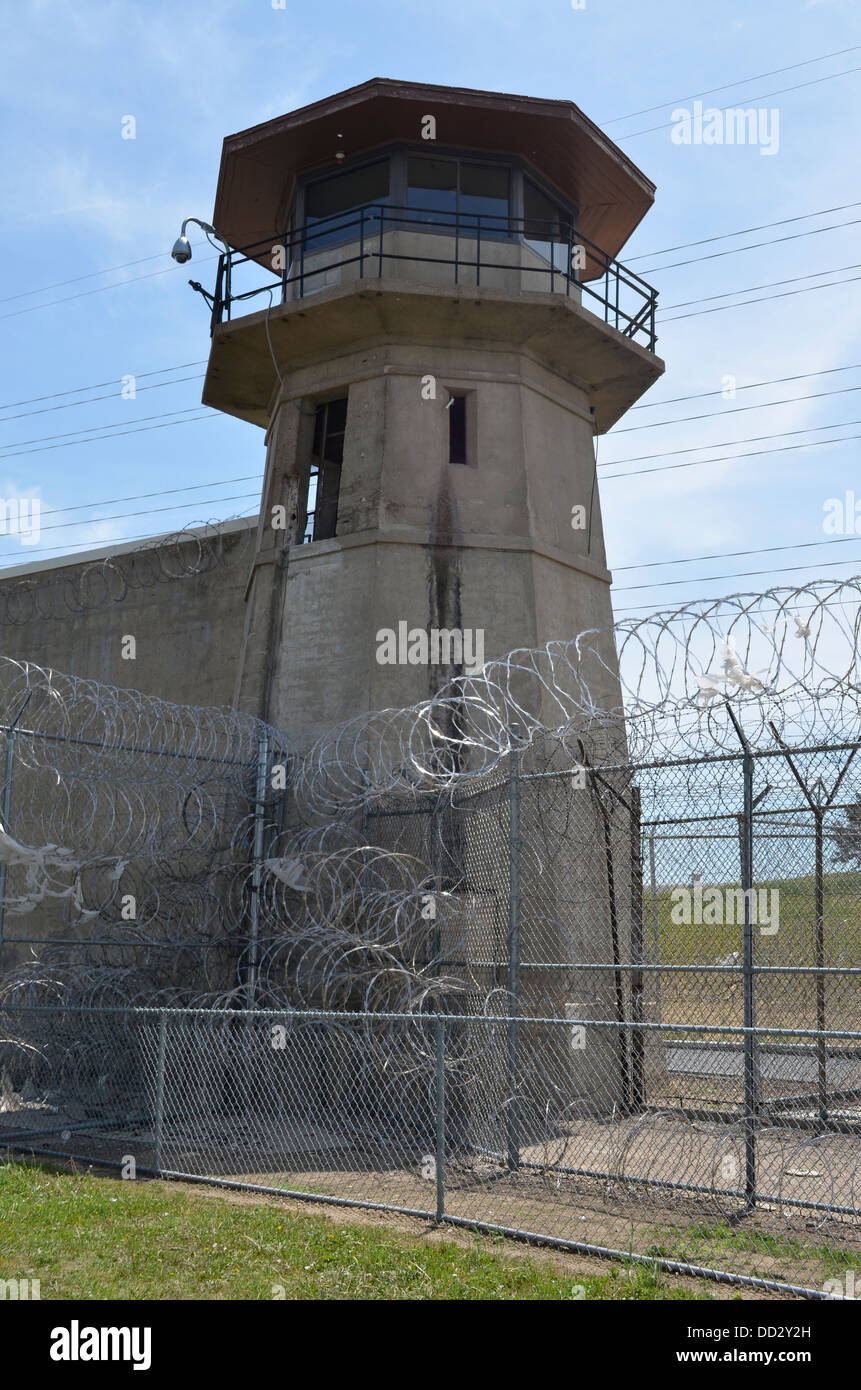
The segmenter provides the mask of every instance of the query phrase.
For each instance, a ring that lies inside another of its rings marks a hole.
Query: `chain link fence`
[[[684,643],[673,626],[616,634],[627,717],[591,705],[583,667],[610,668],[606,635],[511,657],[417,708],[361,717],[298,756],[274,730],[228,711],[193,711],[0,660],[0,724],[6,755],[0,831],[0,1145],[281,1194],[373,1207],[510,1233],[751,1287],[763,1294],[821,1296],[861,1261],[861,771],[857,659],[861,596],[853,587],[841,617],[831,591],[796,636],[759,620],[768,595],[691,619]],[[767,686],[753,672],[757,642],[772,653]],[[848,655],[839,675],[826,676],[816,651]],[[722,629],[723,672],[710,671],[715,628]],[[671,672],[681,672],[696,692],[668,694]],[[744,648],[724,630],[743,621],[753,633]],[[637,697],[624,674],[638,662]]]
[[[861,1039],[858,992],[861,871],[844,865],[857,847],[851,810],[861,799],[855,748],[775,749],[679,765],[555,766],[566,750],[543,743],[468,790],[428,798],[391,796],[362,814],[376,887],[401,922],[382,952],[353,919],[354,978],[372,981],[361,997],[380,999],[386,952],[428,989],[411,1010],[347,1009],[84,1009],[28,1002],[20,986],[0,994],[0,1142],[157,1172],[485,1227],[755,1286],[760,1292],[821,1294],[829,1278],[861,1259]],[[288,959],[264,901],[257,948],[268,979],[319,981],[318,955]],[[306,889],[296,910],[314,920]],[[403,864],[419,865],[404,891]]]
[[[590,1053],[608,1024],[517,1016],[287,1013],[265,1011],[103,1010],[63,1011],[33,1006],[3,1010],[4,1064],[0,1135],[7,1146],[115,1166],[129,1178],[147,1174],[211,1182],[320,1201],[383,1209],[437,1221],[497,1230],[589,1252],[754,1286],[762,1293],[822,1296],[827,1278],[857,1260],[858,1136],[836,1127],[806,1131],[782,1120],[756,1126],[756,1187],[748,1191],[746,1157],[751,1130],[744,1117],[694,1116],[683,1107],[601,1108],[593,1103]],[[697,1030],[697,1046],[705,1051],[744,1040],[740,1030]],[[804,1046],[806,1034],[786,1031],[781,1044]]]

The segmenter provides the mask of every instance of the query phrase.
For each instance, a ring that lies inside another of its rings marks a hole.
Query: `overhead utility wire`
[[[109,380],[63,391],[51,393],[38,397],[25,399],[0,406],[0,411],[16,408],[22,405],[34,404],[46,400],[57,399],[64,396],[102,388],[111,385],[118,384],[119,378]],[[159,369],[152,369],[145,372],[132,373],[136,380],[141,380],[153,375],[159,375],[199,365],[207,365],[207,359],[200,360]]]
[[[32,417],[44,413],[50,413],[95,403],[105,400],[115,400],[123,394],[121,389],[100,396],[90,397],[82,400],[20,413],[16,415],[0,416],[0,425],[13,420]],[[203,380],[206,374],[195,374],[195,375],[178,378],[168,381],[140,387],[135,386],[135,396],[128,399],[134,399],[138,394],[154,389],[159,389],[190,381]]]
[[[168,506],[142,510],[130,513],[118,514],[59,523],[53,523],[47,526],[40,526],[40,532],[55,529],[64,529],[85,526],[99,525],[114,521],[173,512],[200,506],[201,499],[196,499],[187,503],[173,503]],[[229,496],[207,499],[213,503],[219,503],[236,500],[253,500],[258,494],[238,494]]]
[[[777,447],[764,450],[721,456],[709,459],[688,461],[669,465],[664,465],[624,473],[608,474],[603,481],[619,478],[638,477],[658,472],[671,471],[721,462],[752,458],[773,454],[822,447],[826,445],[839,444],[859,439],[861,435],[852,435],[828,440],[809,441],[799,444]]]
[[[670,100],[618,117],[600,123],[604,125],[616,123],[655,111],[682,101],[693,100],[735,86],[745,85],[749,82],[762,80],[768,77],[807,66],[858,50],[861,45],[856,45],[756,75],[752,77],[730,81],[716,87]]]
[[[808,220],[813,217],[821,216],[861,206],[861,201],[804,214],[796,215],[765,224],[760,224],[676,245],[649,253],[642,253],[634,257],[626,257],[626,264],[630,265],[636,262],[681,250],[699,246],[734,237],[772,228],[791,224],[800,220]]]
[[[827,429],[861,425],[861,419],[853,419],[843,422],[829,422],[822,425],[777,432],[760,436],[743,437],[735,440],[719,441],[693,446],[682,447],[670,450],[660,450],[656,452],[638,456],[628,456],[621,459],[604,461],[599,466],[603,468],[616,466],[638,461],[645,461],[657,458],[675,457],[681,454],[719,447],[731,447],[738,444],[746,444],[752,442],[762,442],[778,438],[793,437],[802,434]]]
[[[613,431],[607,438],[612,439],[624,433],[647,430],[653,428],[670,426],[688,422],[704,420],[721,420],[732,414],[768,409],[774,407],[831,397],[836,395],[851,393],[861,390],[861,384],[855,386],[776,400],[740,406],[734,406],[727,409],[701,413],[695,415],[650,422]]]
[[[771,379],[767,379],[734,387],[734,393],[756,389],[766,386],[807,379],[811,377],[861,369],[861,363],[851,364]],[[640,403],[631,407],[631,411],[656,408],[661,406],[718,396],[726,398],[724,387],[706,392],[695,393],[675,398],[663,398],[653,401]]]
[[[763,100],[777,95],[781,95],[832,80],[861,71],[861,65],[836,73],[827,75],[785,88],[738,98],[738,102],[750,102]],[[669,128],[675,124],[672,120],[656,126],[620,135],[615,138],[623,141],[631,138]],[[728,103],[727,105],[716,109],[722,113],[735,108],[736,103]],[[726,84],[730,85],[743,85],[741,84]]]
[[[834,537],[821,541],[801,542],[777,546],[759,547],[733,552],[722,552],[655,561],[641,562],[631,565],[613,567],[613,574],[635,570],[704,562],[714,560],[769,554],[783,551],[834,545],[861,541],[861,536]]]

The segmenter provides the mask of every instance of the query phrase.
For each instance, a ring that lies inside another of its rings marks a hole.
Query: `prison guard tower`
[[[654,199],[654,186],[572,102],[375,79],[225,139],[212,221],[231,251],[219,260],[204,403],[263,428],[267,452],[257,546],[247,589],[246,627],[236,683],[236,707],[267,719],[302,744],[361,712],[425,700],[465,667],[459,651],[439,646],[437,663],[411,663],[403,638],[418,630],[484,634],[484,660],[613,624],[594,458],[594,436],[608,430],[660,375],[664,366],[654,352],[654,291],[614,259]],[[606,916],[606,883],[595,878],[601,843],[598,817],[584,813],[579,832],[563,844],[567,872],[527,856],[520,878],[522,961],[610,961],[609,935],[594,929]],[[506,863],[505,832],[495,825],[496,840],[461,838],[464,922],[449,928],[472,957],[505,954],[505,891],[495,880]],[[613,998],[612,980],[599,972],[568,982],[523,968],[523,1005],[603,1015]],[[594,698],[610,709],[620,704],[610,643],[589,677]],[[400,660],[380,661],[380,631],[395,634]],[[604,1090],[616,1059],[594,1057]],[[617,913],[625,908],[622,883],[616,886]]]

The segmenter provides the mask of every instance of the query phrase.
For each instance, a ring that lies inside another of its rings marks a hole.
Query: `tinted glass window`
[[[462,164],[460,174],[460,211],[463,219],[464,214],[481,215],[483,228],[487,226],[500,228],[509,215],[509,174],[506,168],[495,165]],[[471,220],[468,215],[467,220],[468,226]]]
[[[524,237],[530,247],[559,270],[568,269],[569,240],[573,233],[570,215],[559,205],[529,180],[524,179]]]
[[[488,235],[506,230],[509,211],[509,170],[502,166],[465,163],[452,159],[436,160],[420,156],[410,156],[408,160],[408,206],[416,211],[410,214],[410,221],[424,221],[438,225],[455,224],[458,213],[461,227],[476,227],[480,216],[482,232],[487,231]]]
[[[305,196],[305,219],[308,226],[307,255],[324,245],[359,237],[358,209],[370,204],[388,203],[389,194],[389,161],[382,160],[355,170],[347,170],[307,186]],[[366,229],[373,220],[372,214],[365,214]]]
[[[457,165],[455,161],[435,160],[419,157],[409,157],[408,162],[408,190],[407,201],[410,208],[419,210],[413,220],[420,220],[453,222],[457,207]],[[421,211],[428,211],[427,219],[422,218]]]

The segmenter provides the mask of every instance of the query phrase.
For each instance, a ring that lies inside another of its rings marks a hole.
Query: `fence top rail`
[[[478,771],[472,774],[467,770],[461,774],[464,783],[453,789],[418,788],[413,792],[411,804],[400,807],[385,806],[378,809],[370,799],[365,806],[366,815],[375,818],[396,817],[411,814],[432,814],[441,804],[457,806],[476,798],[507,787],[509,778],[496,776],[489,781],[487,771]],[[626,761],[594,764],[594,771],[609,776],[616,774],[631,782],[642,772],[685,767],[732,763],[742,764],[745,756],[741,748],[737,751],[646,761]],[[788,750],[794,756],[853,751],[861,746],[860,740],[793,746]],[[574,773],[591,770],[572,763],[570,767],[537,771],[519,770],[520,782],[557,780],[566,782]],[[643,826],[651,826],[737,818],[737,812],[722,812],[700,817],[643,818]],[[762,758],[785,758],[784,750],[752,747],[754,761]],[[809,806],[767,809],[758,815],[809,813]],[[513,751],[526,752],[529,745],[524,743]],[[846,809],[836,805],[828,809]],[[388,794],[399,795],[397,791]]]
[[[129,1015],[161,1018],[202,1017],[253,1021],[263,1019],[323,1020],[344,1023],[377,1022],[406,1022],[423,1025],[446,1023],[476,1023],[502,1025],[550,1025],[565,1028],[575,1026],[643,1031],[741,1036],[788,1037],[807,1037],[815,1039],[849,1039],[861,1042],[861,1030],[825,1030],[752,1026],[646,1022],[641,1020],[593,1019],[501,1014],[471,1014],[337,1011],[309,1009],[247,1009],[135,1006],[55,1005],[20,1005],[1,1003],[0,1013],[63,1013],[97,1015]]]
[[[626,773],[632,776],[642,771],[686,766],[735,762],[742,763],[745,755],[741,747],[738,751],[706,753],[688,757],[638,761],[601,766],[600,770],[607,773],[615,772]],[[813,744],[789,745],[789,751],[793,756],[846,751],[851,751],[859,747],[859,739],[850,741],[820,742]],[[785,757],[784,749],[778,748],[767,748],[752,746],[751,752],[755,760],[762,758]]]

